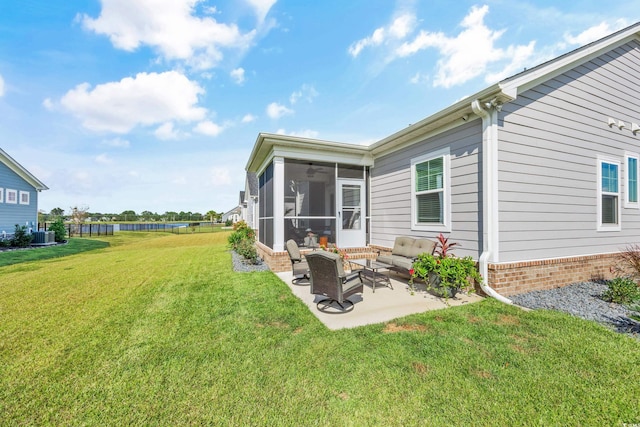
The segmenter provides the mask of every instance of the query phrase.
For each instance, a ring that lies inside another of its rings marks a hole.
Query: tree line
[[[133,221],[138,222],[170,222],[183,221],[192,222],[197,221],[220,222],[223,213],[219,213],[213,210],[208,211],[204,214],[198,212],[184,211],[176,212],[168,211],[161,214],[147,210],[143,211],[139,214],[132,210],[126,210],[120,213],[111,213],[91,212],[87,206],[74,206],[66,211],[59,207],[53,209],[48,213],[42,210],[38,211],[39,222],[51,222],[58,218],[62,218],[66,221],[72,221],[77,223],[88,222],[129,222]]]

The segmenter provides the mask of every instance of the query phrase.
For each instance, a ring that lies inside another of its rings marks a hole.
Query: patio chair
[[[353,302],[347,299],[349,296],[363,292],[363,284],[358,273],[345,274],[343,268],[343,261],[339,255],[331,252],[321,251],[317,251],[307,255],[306,258],[309,265],[311,286],[310,290],[312,294],[325,296],[328,298],[323,299],[317,303],[317,310],[330,313],[327,309],[335,303],[339,306],[342,312],[347,312],[352,310],[354,306]]]
[[[303,259],[298,246],[296,242],[292,238],[286,242],[286,249],[290,259],[292,265],[292,269],[293,277],[292,284],[301,284],[300,282],[309,279],[309,267],[307,261]],[[308,284],[307,282],[302,284]]]

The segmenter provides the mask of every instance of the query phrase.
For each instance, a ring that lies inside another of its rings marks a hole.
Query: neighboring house
[[[242,220],[246,222],[254,231],[258,226],[257,222],[258,214],[258,179],[255,173],[246,172],[245,191],[241,192],[242,200]]]
[[[305,227],[342,247],[371,247],[382,250],[392,247],[396,235],[434,238],[441,232],[460,244],[455,253],[475,258],[488,284],[503,295],[559,286],[575,281],[609,277],[614,256],[628,245],[640,242],[640,198],[638,181],[640,172],[640,23],[497,83],[367,147],[260,133],[245,169],[259,175],[259,248],[262,257],[278,266],[287,238],[297,238]]]
[[[5,152],[0,148],[0,239],[4,235],[13,234],[16,224],[37,231],[38,221],[38,193],[49,188],[45,185]]]
[[[227,212],[222,215],[222,222],[225,223],[228,221],[235,223],[241,220],[242,216],[242,206],[239,205]]]

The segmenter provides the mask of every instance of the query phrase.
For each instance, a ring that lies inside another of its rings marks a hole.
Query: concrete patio
[[[291,289],[293,293],[307,305],[312,313],[330,329],[334,330],[384,322],[416,313],[456,306],[477,302],[484,299],[476,294],[468,294],[460,293],[453,298],[449,298],[448,302],[427,292],[424,284],[416,284],[413,296],[408,288],[407,281],[401,276],[391,273],[390,277],[393,288],[377,285],[374,293],[371,286],[365,283],[363,293],[354,295],[348,299],[354,303],[354,309],[345,313],[325,313],[318,310],[316,305],[323,297],[310,294],[310,286],[303,281],[300,285],[292,285],[292,272],[287,272],[276,273]]]

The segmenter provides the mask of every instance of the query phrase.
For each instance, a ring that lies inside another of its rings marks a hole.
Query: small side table
[[[376,285],[382,285],[387,286],[393,289],[390,279],[387,275],[380,272],[382,270],[387,270],[394,266],[388,264],[369,259],[349,259],[348,262],[363,267],[360,271],[360,279],[364,284],[365,281],[371,283],[374,294],[375,292]]]

